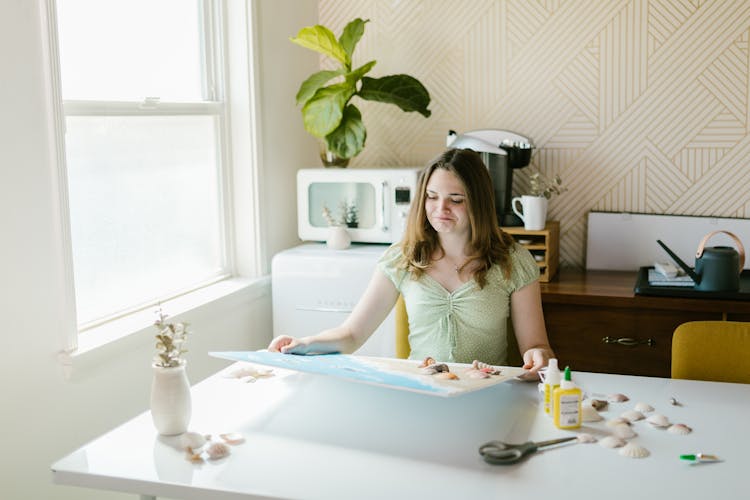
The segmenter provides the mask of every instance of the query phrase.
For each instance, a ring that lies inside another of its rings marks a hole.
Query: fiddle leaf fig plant
[[[357,18],[347,24],[338,40],[331,30],[321,25],[308,26],[301,29],[296,37],[290,38],[293,43],[317,52],[337,62],[340,68],[329,70],[322,70],[313,74],[302,83],[296,96],[296,103],[302,107],[303,122],[306,130],[312,135],[325,141],[328,149],[341,158],[351,158],[359,154],[365,146],[366,132],[360,111],[351,101],[356,96],[365,100],[394,104],[406,112],[417,112],[428,118],[431,113],[427,108],[430,102],[429,92],[417,79],[409,75],[399,74],[375,78],[365,76],[376,64],[375,59],[356,68],[352,68],[352,55],[364,32],[365,24],[370,21]]]

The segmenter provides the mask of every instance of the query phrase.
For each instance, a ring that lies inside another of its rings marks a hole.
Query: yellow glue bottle
[[[554,425],[561,429],[575,429],[581,427],[582,415],[581,407],[582,397],[582,391],[572,382],[570,368],[566,367],[564,371],[564,376],[559,387],[553,392],[553,417]]]
[[[549,359],[544,382],[544,410],[547,415],[553,415],[553,396],[554,390],[558,388],[561,381],[561,373],[558,366],[558,360],[554,358]]]

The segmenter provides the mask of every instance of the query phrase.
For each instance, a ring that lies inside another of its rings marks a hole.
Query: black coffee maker
[[[479,153],[488,169],[493,186],[495,197],[495,205],[498,221],[501,226],[523,226],[523,221],[511,210],[512,190],[512,177],[514,169],[526,167],[530,162],[533,146],[531,139],[509,131],[494,129],[473,130],[459,135],[453,130],[449,131],[446,142],[448,147],[463,149],[471,149]]]

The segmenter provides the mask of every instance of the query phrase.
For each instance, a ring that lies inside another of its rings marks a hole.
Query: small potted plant
[[[351,244],[351,238],[348,233],[347,227],[357,227],[358,223],[358,217],[355,204],[344,201],[340,204],[338,216],[334,216],[330,209],[324,204],[322,214],[329,226],[329,236],[326,242],[329,248],[337,250],[342,250],[348,248]]]
[[[153,377],[150,402],[152,418],[157,431],[163,435],[174,435],[186,432],[191,416],[191,400],[190,387],[185,368],[187,363],[183,356],[186,351],[183,347],[189,332],[189,324],[185,322],[172,323],[167,321],[167,316],[160,307],[157,311],[157,319],[154,324],[157,330],[156,337],[156,354],[153,361]]]
[[[296,36],[290,39],[293,43],[322,54],[339,64],[337,69],[316,71],[302,83],[296,97],[297,105],[302,106],[302,113],[305,129],[320,140],[324,148],[320,156],[326,166],[347,166],[349,159],[359,154],[365,146],[366,132],[360,111],[352,102],[355,96],[365,100],[395,104],[405,112],[417,112],[428,118],[431,113],[427,108],[430,102],[429,92],[417,79],[409,75],[399,74],[373,78],[365,76],[376,64],[375,59],[355,68],[352,59],[354,50],[364,33],[365,24],[370,21],[357,18],[347,24],[338,38],[326,26],[316,25],[302,28]]]
[[[551,181],[538,172],[534,172],[529,178],[530,186],[529,194],[516,197],[511,200],[511,207],[513,211],[522,221],[526,230],[543,230],[546,225],[546,220],[548,204],[548,200],[555,194],[560,194],[568,189],[562,187],[562,181],[559,175],[555,175]],[[517,203],[521,204],[522,211],[518,210]]]

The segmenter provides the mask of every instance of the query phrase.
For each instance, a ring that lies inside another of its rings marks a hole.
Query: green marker
[[[689,461],[693,463],[701,463],[720,462],[721,460],[715,455],[709,454],[700,453],[696,454],[686,454],[680,455],[679,459]]]

